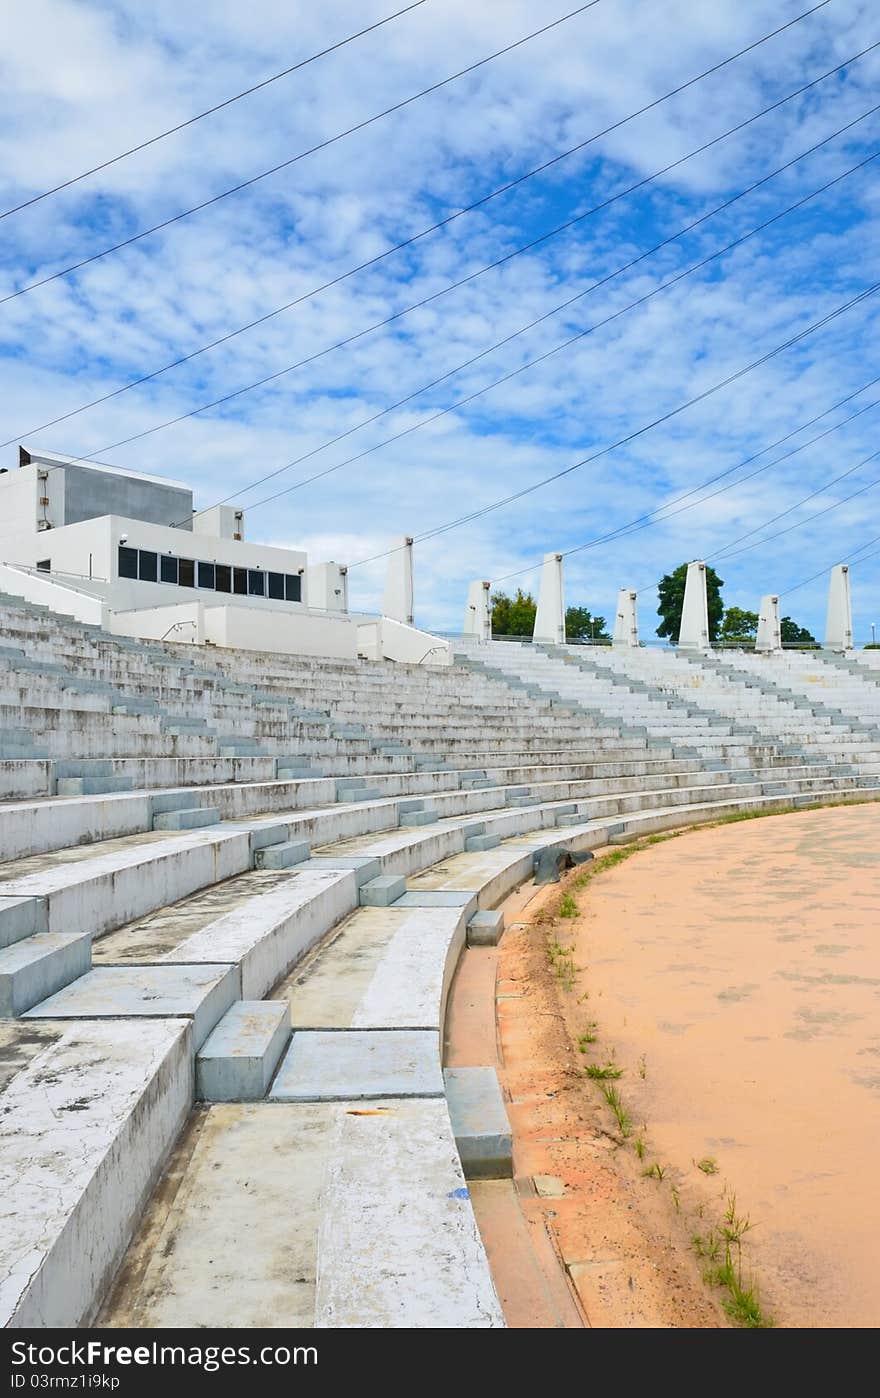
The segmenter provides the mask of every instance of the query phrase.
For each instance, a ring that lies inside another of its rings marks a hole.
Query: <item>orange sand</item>
[[[625,1073],[618,1086],[637,1123],[646,1122],[650,1157],[670,1167],[658,1191],[677,1187],[687,1228],[702,1232],[723,1210],[725,1190],[735,1190],[738,1211],[752,1221],[746,1255],[760,1288],[762,1304],[782,1326],[875,1326],[880,1324],[880,1199],[876,1183],[880,1124],[880,807],[871,805],[792,814],[690,833],[636,853],[621,865],[595,878],[579,896],[581,915],[573,924],[579,993],[590,992],[569,1017],[576,1033],[578,1015],[598,1021],[598,1038],[584,1061],[606,1062],[612,1047]],[[710,1156],[720,1172],[707,1178],[694,1163]]]

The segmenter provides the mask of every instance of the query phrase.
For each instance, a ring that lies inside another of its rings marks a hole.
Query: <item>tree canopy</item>
[[[531,636],[533,632],[537,605],[531,593],[525,594],[518,587],[515,599],[502,592],[491,595],[491,626],[493,635]]]
[[[755,641],[759,619],[758,613],[731,606],[724,613],[720,634],[720,640],[728,645],[751,644]]]
[[[529,637],[533,635],[537,604],[532,594],[518,589],[514,598],[502,592],[491,595],[491,622],[493,635],[504,635]],[[609,640],[604,617],[592,614],[588,607],[572,606],[565,611],[566,637],[572,640],[592,639],[599,640]]]
[[[688,564],[684,563],[670,573],[665,575],[658,586],[659,598],[658,615],[661,619],[656,635],[668,638],[674,646],[678,644],[681,626],[685,586]],[[718,639],[724,610],[721,593],[723,582],[711,565],[706,565],[706,578],[709,632],[709,638],[712,643]]]
[[[805,628],[799,625],[788,616],[780,619],[780,630],[781,640],[784,645],[818,645],[816,638]]]
[[[587,639],[607,641],[611,639],[606,629],[606,621],[604,617],[599,615],[593,615],[588,608],[579,606],[572,606],[566,609],[565,622],[567,640],[583,640]]]

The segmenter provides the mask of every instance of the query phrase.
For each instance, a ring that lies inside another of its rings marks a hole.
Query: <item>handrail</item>
[[[52,585],[80,596],[99,601],[103,600],[99,595],[74,586],[66,582],[57,581],[57,573],[17,563],[0,561],[0,566],[32,576],[38,579],[48,582]],[[65,574],[61,576],[85,577],[85,575],[73,574]],[[103,582],[103,579],[95,579],[95,581]]]

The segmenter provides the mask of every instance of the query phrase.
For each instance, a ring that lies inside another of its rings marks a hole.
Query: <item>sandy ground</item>
[[[746,1268],[759,1284],[761,1305],[779,1325],[815,1327],[876,1326],[880,1321],[880,1271],[876,1264],[880,1217],[876,1172],[880,1140],[880,807],[874,805],[796,813],[688,833],[635,853],[622,864],[595,877],[578,894],[579,917],[558,920],[559,941],[572,944],[578,969],[573,990],[558,994],[573,1038],[595,1021],[596,1040],[580,1061],[623,1068],[617,1087],[636,1124],[645,1124],[646,1160],[662,1164],[664,1179],[643,1181],[665,1200],[671,1228],[702,1234],[720,1217],[734,1191],[737,1213],[752,1223],[744,1244]],[[701,1160],[718,1173],[704,1174],[696,1165]]]
[[[536,891],[531,883],[506,903],[508,926],[499,948],[466,951],[453,987],[447,1024],[446,1062],[452,1065],[494,1064],[506,1095],[514,1139],[514,1180],[470,1182],[471,1196],[508,1326],[513,1328],[650,1327],[714,1327],[728,1323],[717,1300],[705,1287],[681,1220],[671,1213],[668,1196],[643,1176],[635,1155],[610,1132],[602,1099],[584,1073],[584,1063],[566,1023],[568,1003],[578,1013],[577,996],[562,992],[547,955],[547,928],[529,920],[560,892],[556,886]]]

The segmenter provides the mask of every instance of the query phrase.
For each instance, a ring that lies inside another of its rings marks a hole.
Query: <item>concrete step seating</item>
[[[635,689],[636,707],[626,713],[627,685],[616,685],[615,709],[565,696],[565,676],[537,699],[516,676],[479,674],[479,667],[437,671],[130,643],[0,598],[0,695],[7,733],[0,818],[0,1167],[8,1226],[0,1234],[0,1313],[6,1325],[73,1326],[95,1319],[195,1101],[208,1104],[189,1165],[201,1204],[170,1214],[142,1269],[138,1325],[296,1325],[497,1327],[504,1323],[468,1197],[467,1178],[511,1172],[510,1132],[496,1079],[480,1065],[443,1074],[443,1025],[450,984],[463,946],[492,944],[504,929],[498,906],[548,847],[580,850],[734,812],[784,809],[825,799],[871,800],[880,762],[867,742],[817,751],[756,725],[698,720]],[[66,672],[16,669],[15,648]],[[110,1302],[101,1324],[127,1324],[123,1303]],[[112,714],[119,693],[141,708]],[[41,728],[28,726],[41,704],[48,718]]]
[[[24,1012],[29,1023],[53,1025],[71,1052],[64,1026],[124,1025],[139,1017],[183,1028],[187,1052],[177,1064],[190,1092],[195,1092],[196,1054],[233,1004],[288,993],[295,1032],[270,1091],[274,1102],[292,1104],[442,1098],[439,1031],[446,991],[474,901],[491,906],[530,871],[537,847],[565,841],[586,847],[621,833],[699,819],[730,808],[787,803],[788,797],[738,798],[717,804],[659,808],[623,821],[587,821],[563,834],[542,828],[545,811],[507,811],[494,821],[508,842],[474,854],[461,854],[469,824],[449,821],[442,830],[361,836],[317,849],[318,858],[280,877],[278,885],[193,930],[182,906],[169,921],[187,934],[159,951],[152,939],[138,951],[136,930],[121,924],[109,882],[92,914],[93,925],[106,931],[94,949],[115,938],[115,955],[125,959],[101,961]],[[357,874],[367,865],[414,880],[399,914],[395,908],[358,908]],[[118,1261],[136,1219],[127,1196],[127,1208],[102,1216],[102,1229],[118,1229],[114,1254]],[[338,936],[284,988],[283,979],[319,939],[349,914]],[[75,1295],[90,1297],[78,1313],[65,1312],[68,1324],[87,1315],[108,1275],[106,1267],[99,1278],[92,1272]],[[467,893],[467,901],[447,907],[413,908],[414,893]],[[464,1211],[468,1257],[456,1260],[460,1277],[473,1272],[480,1245],[472,1220]],[[161,1150],[151,1144],[154,1173],[180,1126],[179,1112],[165,1110]],[[35,1316],[36,1293],[30,1284],[9,1315],[17,1325]],[[49,1282],[55,1254],[46,1244],[39,1269],[42,1303],[57,1293]],[[197,832],[177,837],[179,853],[200,841],[217,857],[220,835]],[[96,1175],[107,1150],[107,1100],[101,1102]],[[61,1224],[95,1195],[74,1185]],[[498,1324],[498,1313],[483,1259],[479,1292]],[[448,1156],[450,1195],[462,1188],[454,1149]],[[399,1323],[403,1301],[395,1286],[385,1323]],[[138,1064],[125,1076],[153,1097],[154,1077],[145,1083]],[[89,1068],[80,1081],[81,1097],[90,1086],[95,1040],[87,1035]],[[464,872],[449,873],[448,862],[458,850],[460,859],[478,861]],[[227,844],[250,849],[247,830],[226,833]],[[166,893],[141,900],[155,911],[171,902]],[[45,1055],[44,1072],[54,1074],[55,1040]],[[423,1219],[419,1242],[440,1222],[435,1216]],[[425,1259],[414,1251],[405,1266],[419,1273]],[[50,892],[42,893],[49,924],[55,910]],[[181,1048],[177,1036],[160,1041],[167,1053]],[[477,1313],[463,1297],[462,1312],[472,1324]],[[94,896],[103,891],[93,876],[86,881]],[[161,854],[148,862],[153,883]],[[218,888],[212,876],[203,880],[202,889]],[[49,1148],[44,1124],[40,1129],[43,1152]],[[48,934],[35,932],[18,947]],[[451,1127],[440,1133],[449,1145]],[[83,1115],[76,1124],[88,1135]],[[78,1277],[92,1264],[78,1264]],[[155,1117],[143,1113],[155,1131]],[[459,1235],[446,1233],[447,1246]],[[442,861],[442,873],[429,878]]]
[[[880,728],[851,708],[849,713],[813,698],[810,703],[770,680],[753,677],[740,651],[734,660],[711,653],[686,655],[655,648],[636,649],[463,642],[462,656],[470,666],[487,668],[546,693],[555,692],[599,718],[622,714],[630,734],[642,732],[671,741],[676,752],[681,739],[691,748],[708,754],[720,733],[728,742],[773,743],[779,752],[790,755],[801,753],[873,765],[880,749]],[[786,654],[780,657],[750,658],[752,667],[763,664],[765,677],[770,674],[769,666],[779,659],[782,679],[788,674],[791,665]],[[848,683],[859,687],[859,676],[847,676]]]

